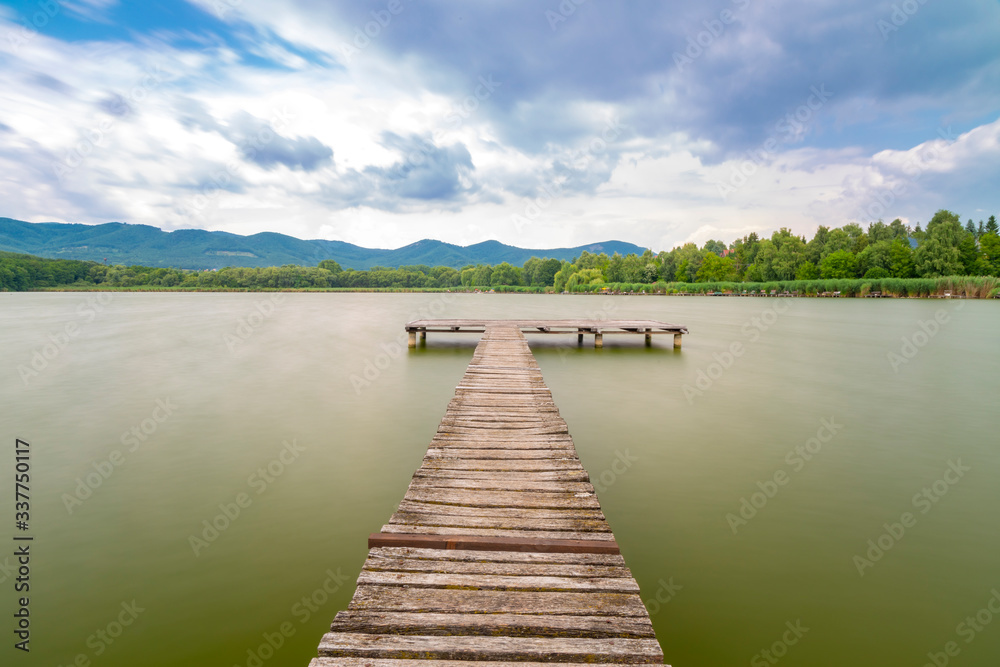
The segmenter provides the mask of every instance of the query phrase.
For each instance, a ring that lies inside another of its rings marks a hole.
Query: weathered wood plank
[[[627,567],[602,565],[579,565],[563,563],[527,563],[513,562],[436,560],[409,558],[389,558],[369,557],[365,563],[362,570],[379,571],[415,572],[466,574],[482,574],[508,576],[534,576],[631,578],[631,572]]]
[[[576,638],[488,637],[402,635],[331,632],[324,636],[319,647],[320,655],[333,657],[340,656],[383,658],[453,660],[535,660],[551,662],[622,663],[640,663],[662,661],[662,653],[656,641],[648,639],[607,638],[603,639]]]
[[[371,585],[480,590],[559,592],[579,591],[584,592],[607,592],[638,593],[640,589],[633,578],[591,578],[544,576],[517,576],[474,574],[381,571],[362,570],[357,583]]]
[[[521,661],[514,662],[502,661],[450,660],[390,659],[342,657],[317,657],[310,662],[309,667],[552,667],[552,663]],[[561,662],[559,667],[587,667],[587,663],[579,663]],[[631,663],[637,667],[652,666],[661,667],[661,663]]]
[[[351,609],[362,610],[456,613],[482,613],[485,609],[492,613],[513,613],[625,617],[649,617],[639,595],[602,592],[557,592],[450,590],[430,588],[407,589],[403,587],[358,585],[351,603]]]
[[[542,519],[497,517],[488,515],[476,516],[460,516],[436,513],[412,512],[396,512],[391,517],[388,525],[397,526],[421,526],[438,528],[440,533],[444,533],[446,528],[461,528],[527,531],[567,531],[577,533],[597,532],[610,533],[611,529],[606,521],[586,519],[557,519],[552,518]],[[466,530],[452,531],[466,534]]]
[[[460,562],[489,563],[533,563],[578,565],[625,566],[624,558],[619,554],[602,554],[558,552],[478,551],[396,547],[374,547],[369,552],[369,559],[385,558],[392,559],[398,558]]]
[[[453,479],[445,478],[413,477],[408,488],[455,488],[485,490],[504,490],[512,488],[510,482],[506,480],[488,479],[471,479],[465,478]],[[595,493],[594,487],[588,482],[553,481],[522,479],[517,481],[519,491],[574,493],[578,492]]]
[[[339,611],[329,629],[334,632],[362,632],[376,634],[409,634],[430,636],[443,635],[483,635],[525,637],[655,638],[654,632],[649,618],[633,617],[579,616],[541,616],[525,614],[454,614],[397,612],[391,613],[352,611]]]
[[[570,508],[577,507],[599,509],[600,505],[594,494],[582,492],[570,493],[542,493],[514,491],[495,491],[457,490],[438,488],[410,488],[404,497],[408,500],[443,504],[484,507],[522,507],[545,508]]]
[[[470,507],[413,501],[405,499],[400,503],[397,511],[411,513],[422,513],[445,516],[490,517],[499,519],[512,518],[537,519],[583,519],[602,520],[606,519],[601,509],[570,508],[513,508],[491,507]]]
[[[576,553],[620,553],[612,533],[549,533],[538,531],[491,531],[484,529],[448,529],[454,532],[443,532],[431,527],[384,525],[380,533],[369,534],[368,546],[407,546],[434,549],[536,551],[564,551]]]
[[[412,536],[433,535],[455,539],[473,537],[504,539],[516,539],[526,543],[527,548],[541,548],[535,546],[535,542],[541,540],[614,542],[614,536],[609,532],[586,531],[540,530],[504,529],[404,524],[390,524],[382,525],[381,534],[407,534]]]
[[[582,465],[578,459],[572,458],[549,459],[543,460],[501,460],[479,459],[435,458],[425,458],[422,464],[422,469],[444,469],[478,471],[509,471],[514,472],[570,470],[583,470]]]
[[[505,471],[497,470],[485,471],[433,468],[421,468],[414,472],[414,477],[421,478],[487,479],[494,479],[509,482],[508,488],[517,488],[516,484],[521,481],[533,480],[562,481],[589,481],[589,474],[583,469],[511,471]]]

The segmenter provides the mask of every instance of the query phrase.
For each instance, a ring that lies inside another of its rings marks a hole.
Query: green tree
[[[994,276],[1000,276],[1000,236],[995,232],[986,232],[980,240],[980,246],[983,257],[984,273]]]
[[[772,262],[771,268],[776,278],[780,280],[790,280],[794,279],[797,267],[806,260],[806,244],[802,239],[793,236],[783,240]]]
[[[712,282],[731,281],[735,280],[736,276],[735,264],[732,258],[726,257],[720,257],[714,253],[708,252],[697,272],[696,277],[697,282]]]
[[[498,286],[502,285],[509,286],[522,284],[521,270],[505,261],[493,268],[490,279],[491,286]]]
[[[965,232],[957,215],[946,210],[939,210],[928,223],[923,240],[914,252],[914,263],[919,277],[933,277],[957,275],[963,271],[962,255],[959,247]]]
[[[995,216],[991,215],[988,220],[985,227],[985,233],[991,233],[1000,235],[1000,225],[999,227]]]
[[[827,255],[822,261],[820,266],[821,274],[824,279],[851,278],[856,277],[856,270],[857,260],[854,254],[845,249],[836,251]]]
[[[814,280],[820,277],[819,269],[810,261],[804,261],[797,266],[795,277],[796,280]]]
[[[910,278],[915,276],[915,270],[913,260],[912,251],[908,242],[896,238],[892,243],[889,250],[890,260],[889,267],[892,277],[899,278]]]
[[[319,262],[318,267],[329,271],[334,274],[340,273],[342,269],[338,262],[332,259],[326,259]]]

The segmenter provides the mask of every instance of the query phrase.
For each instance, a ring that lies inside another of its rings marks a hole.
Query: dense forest
[[[855,223],[832,229],[821,226],[810,241],[783,228],[764,239],[753,233],[729,244],[711,239],[700,248],[691,242],[668,252],[620,255],[582,253],[572,261],[532,258],[519,267],[509,264],[467,266],[460,270],[442,266],[373,267],[363,271],[341,268],[334,260],[324,260],[314,267],[291,265],[263,268],[228,267],[219,270],[197,271],[137,266],[108,266],[93,262],[48,259],[0,252],[0,289],[13,291],[64,287],[180,289],[453,289],[509,291],[589,292],[593,291],[666,292],[796,291],[804,293],[841,292],[848,294],[879,292],[901,295],[927,295],[953,288],[977,296],[995,296],[1000,275],[1000,236],[995,215],[977,224],[970,219],[964,226],[958,215],[941,209],[922,230],[919,224],[912,230],[897,219],[888,224],[878,221],[865,228]]]

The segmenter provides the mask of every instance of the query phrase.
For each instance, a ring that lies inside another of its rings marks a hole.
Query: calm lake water
[[[268,636],[280,648],[263,651],[263,665],[307,665],[332,617],[349,602],[370,533],[377,531],[397,506],[471,357],[477,337],[430,335],[426,348],[407,352],[403,323],[419,317],[555,318],[610,317],[659,319],[689,326],[682,350],[673,351],[666,336],[647,349],[639,337],[606,337],[604,350],[576,346],[575,337],[528,337],[650,611],[667,662],[679,667],[744,665],[875,666],[941,664],[990,667],[1000,664],[1000,426],[998,418],[1000,307],[996,302],[504,295],[284,294],[177,294],[0,294],[0,422],[4,548],[0,554],[3,664],[69,665],[80,655],[100,666],[251,665]],[[12,572],[14,438],[31,444],[31,654],[22,656],[11,647],[15,598]],[[619,475],[611,467],[618,456],[633,463]],[[207,541],[204,521],[226,527]]]

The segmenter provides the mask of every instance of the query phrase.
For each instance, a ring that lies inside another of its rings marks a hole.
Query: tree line
[[[335,260],[322,260],[317,267],[290,265],[263,268],[231,267],[209,271],[100,264],[74,260],[56,260],[0,252],[0,290],[20,290],[72,286],[81,287],[211,289],[449,289],[515,291],[591,291],[602,285],[656,286],[662,292],[667,284],[708,285],[738,283],[757,284],[794,281],[843,280],[933,279],[950,276],[1000,276],[1000,231],[994,215],[976,225],[970,218],[964,226],[957,214],[940,209],[925,226],[912,228],[899,221],[870,223],[866,229],[854,222],[838,228],[819,227],[810,241],[783,227],[765,239],[753,233],[729,243],[711,239],[700,247],[691,242],[666,252],[607,256],[585,252],[571,261],[533,257],[519,267],[508,263],[468,266],[459,269],[443,266],[412,265],[395,268],[375,266],[365,270],[343,269]]]

